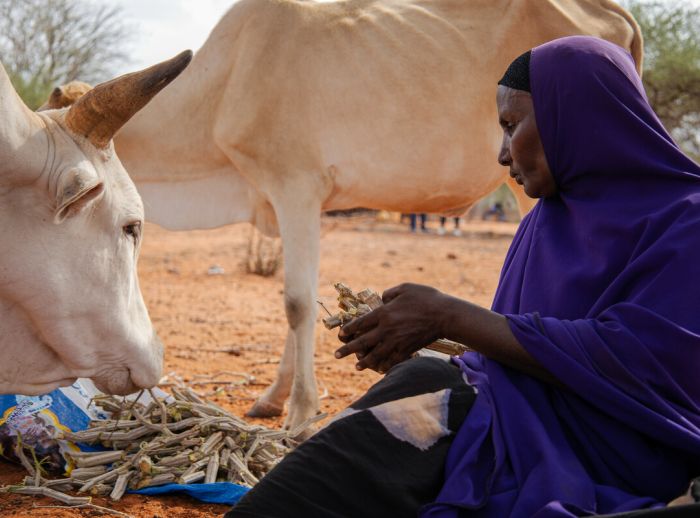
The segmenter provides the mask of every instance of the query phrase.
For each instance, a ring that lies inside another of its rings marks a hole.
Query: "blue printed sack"
[[[37,396],[11,395],[0,395],[0,456],[18,463],[17,448],[22,448],[30,463],[39,462],[44,470],[53,473],[69,472],[72,468],[71,461],[65,454],[71,451],[82,450],[94,450],[95,448],[70,442],[59,438],[60,432],[82,430],[88,427],[90,420],[108,418],[100,408],[90,404],[92,397],[100,393],[89,379],[79,379],[71,386],[57,389],[45,395]]]

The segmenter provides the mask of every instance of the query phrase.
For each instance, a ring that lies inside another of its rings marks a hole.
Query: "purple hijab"
[[[436,502],[423,508],[421,517],[565,517],[616,512],[660,506],[683,493],[691,478],[700,474],[700,168],[679,150],[650,108],[631,56],[620,47],[596,38],[577,36],[557,40],[533,49],[530,67],[532,96],[540,135],[559,194],[540,201],[522,222],[506,258],[492,309],[506,315],[514,335],[535,359],[561,381],[563,388],[543,383],[472,352],[458,360],[468,380],[479,392],[475,403],[454,441],[446,463],[445,484]]]

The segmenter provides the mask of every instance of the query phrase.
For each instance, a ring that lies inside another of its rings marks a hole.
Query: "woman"
[[[499,84],[497,102],[504,135],[499,159],[529,196],[541,199],[522,222],[509,251],[491,311],[422,286],[402,285],[384,293],[385,306],[343,327],[338,357],[356,353],[359,367],[391,372],[346,413],[286,458],[229,516],[282,516],[569,517],[662,507],[683,492],[692,478],[700,474],[700,384],[697,374],[700,350],[700,168],[680,152],[649,107],[630,55],[619,47],[592,37],[570,37],[547,43],[516,59]],[[464,343],[476,350],[454,360],[460,371],[433,359],[402,360],[440,336]],[[400,407],[405,413],[385,409],[398,401],[428,404],[423,415],[411,403]],[[394,449],[374,450],[364,442],[378,437]],[[440,464],[439,472],[426,468],[423,478],[411,466]],[[420,427],[405,416],[425,416]],[[419,372],[428,372],[434,386],[420,378]],[[392,442],[375,430],[389,432]]]

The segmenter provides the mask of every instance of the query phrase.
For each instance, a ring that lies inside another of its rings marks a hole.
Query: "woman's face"
[[[503,130],[503,137],[501,149],[498,156],[498,160],[501,165],[509,167],[511,176],[518,184],[522,185],[526,194],[531,198],[549,197],[554,195],[557,189],[548,164],[537,127],[532,97],[529,93],[499,85],[497,93],[497,102],[499,118],[499,122]]]

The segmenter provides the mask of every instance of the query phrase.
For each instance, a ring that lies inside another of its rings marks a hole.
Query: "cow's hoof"
[[[266,402],[258,400],[250,409],[246,414],[246,416],[251,417],[260,417],[258,418],[273,417],[280,416],[283,411],[283,407],[279,406]]]

